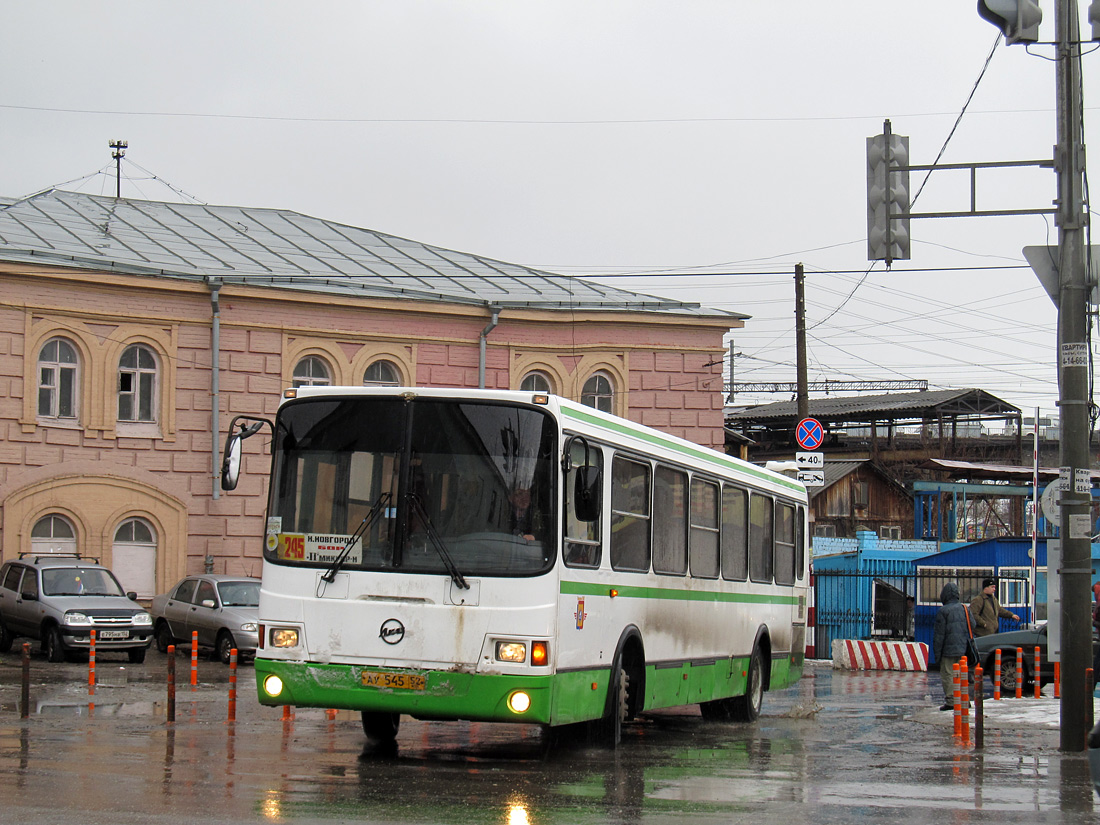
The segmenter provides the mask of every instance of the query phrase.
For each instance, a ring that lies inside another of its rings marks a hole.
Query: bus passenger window
[[[573,440],[570,449],[570,468],[565,477],[564,540],[564,561],[567,566],[574,567],[599,568],[602,559],[601,538],[601,526],[602,516],[592,521],[582,521],[577,519],[574,504],[577,470],[584,465],[586,451],[583,443]],[[602,454],[598,448],[594,449],[590,448],[587,452],[589,465],[598,469],[602,467]]]
[[[790,504],[777,503],[776,508],[775,539],[775,581],[779,584],[792,585],[795,579],[795,508]]]
[[[747,506],[748,496],[746,491],[730,485],[724,485],[722,492],[722,514],[720,535],[721,541],[721,565],[723,578],[732,581],[746,581],[748,574],[748,521]]]
[[[718,577],[719,563],[718,484],[693,478],[691,488],[689,548],[690,558],[690,569],[692,576],[713,579]]]
[[[762,583],[771,583],[773,579],[773,552],[774,535],[773,522],[774,516],[772,498],[753,493],[750,497],[749,516],[749,571],[752,581]]]
[[[687,478],[686,473],[658,465],[655,475],[653,515],[654,539],[653,568],[656,573],[683,575],[687,567]]]
[[[649,570],[650,556],[650,466],[616,456],[613,460],[611,502],[612,512],[610,554],[613,569],[645,572]]]

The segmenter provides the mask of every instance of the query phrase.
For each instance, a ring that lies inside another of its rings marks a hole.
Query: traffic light
[[[1038,38],[1038,30],[1042,17],[1042,11],[1036,0],[978,0],[977,7],[979,16],[1000,28],[1005,37],[1006,45],[1021,42],[1036,42]]]
[[[884,260],[889,268],[893,260],[906,260],[910,259],[909,210],[909,137],[892,134],[889,119],[884,124],[884,133],[867,139],[867,226],[868,260]]]

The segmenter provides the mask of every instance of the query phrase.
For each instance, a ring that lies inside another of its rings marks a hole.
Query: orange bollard
[[[1023,685],[1022,670],[1024,661],[1023,648],[1017,646],[1016,653],[1015,694],[1015,698],[1022,699],[1022,691]]]
[[[984,748],[984,695],[982,689],[983,668],[976,664],[974,674],[974,723],[975,727],[974,736],[974,744],[976,749],[980,749]]]
[[[326,716],[327,720],[332,721],[336,719],[336,709],[326,709]]]
[[[30,694],[30,643],[23,642],[21,650],[22,656],[21,700],[20,705],[20,717],[24,719],[29,718]]]
[[[230,665],[228,711],[228,722],[235,722],[236,705],[237,675],[237,668],[238,652],[235,647],[230,654]]]
[[[994,692],[993,697],[995,701],[999,701],[1001,698],[1001,649],[997,648],[995,651],[995,669]]]
[[[1060,662],[1054,662],[1054,698],[1060,698]]]
[[[192,631],[191,656],[191,668],[190,683],[193,690],[197,688],[197,673],[198,651],[198,631]]]
[[[88,685],[88,691],[89,697],[94,697],[96,685],[96,631],[94,628],[90,630],[89,647],[89,662]]]
[[[1035,645],[1034,652],[1034,698],[1040,698],[1041,692],[1041,648]]]
[[[287,705],[283,705],[283,710],[282,721],[292,721],[293,717],[291,710],[291,706]]]
[[[969,690],[969,675],[967,661],[966,657],[962,657],[959,677],[961,697],[961,736],[964,743],[969,742],[970,737],[969,704],[970,695]]]
[[[957,736],[961,735],[961,706],[960,683],[960,670],[959,663],[953,664],[953,694],[954,716],[954,735]]]

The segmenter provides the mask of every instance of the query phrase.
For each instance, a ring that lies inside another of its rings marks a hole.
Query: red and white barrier
[[[834,640],[832,644],[832,658],[834,668],[857,670],[879,670],[928,671],[928,647],[925,643],[913,642],[853,640]]]

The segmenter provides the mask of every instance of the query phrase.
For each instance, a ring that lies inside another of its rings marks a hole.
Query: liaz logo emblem
[[[381,626],[379,635],[383,642],[390,645],[395,645],[401,642],[405,634],[405,627],[398,619],[387,619]]]
[[[576,622],[576,627],[578,630],[582,630],[587,614],[584,609],[585,603],[584,597],[579,597],[577,601],[577,609],[574,615]]]

